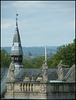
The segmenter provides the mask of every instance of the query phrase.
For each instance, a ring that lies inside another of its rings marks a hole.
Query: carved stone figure
[[[15,66],[13,60],[12,63],[10,67],[9,72],[10,80],[14,80],[15,78],[14,74]]]
[[[48,80],[46,72],[47,72],[48,67],[45,61],[43,61],[43,64],[41,68],[42,70],[43,81],[47,82],[46,81]]]
[[[62,67],[65,67],[69,65],[64,65],[62,64],[62,60],[60,60],[60,62],[57,67],[58,67],[58,80],[62,81],[64,77],[63,76],[63,71]]]
[[[58,80],[63,80],[63,73],[62,64],[62,60],[61,60],[57,67],[58,67]]]

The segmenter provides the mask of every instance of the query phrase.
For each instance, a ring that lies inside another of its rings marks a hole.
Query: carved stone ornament
[[[8,85],[8,88],[6,88],[10,91],[13,90],[13,86],[12,85]]]
[[[40,88],[41,93],[42,92],[46,92],[46,87],[43,83]]]

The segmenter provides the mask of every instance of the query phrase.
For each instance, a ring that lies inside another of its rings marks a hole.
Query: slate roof
[[[30,68],[26,67],[28,68],[22,67],[24,68],[16,68],[15,71],[15,75],[16,81],[23,81],[25,77],[30,77],[31,80],[32,77],[32,73],[34,76],[34,80],[38,79],[36,78],[43,75],[42,74],[42,73],[40,68]],[[8,78],[7,77],[8,71],[8,67],[1,67],[1,95],[6,91],[7,87],[7,82]],[[50,80],[56,80],[58,78],[57,73],[57,68],[49,68],[47,72],[48,78]],[[63,68],[63,72],[64,78],[66,76],[68,71],[69,71],[70,68]]]
[[[13,43],[16,42],[21,43],[19,32],[18,27],[16,27],[15,34],[14,33]]]
[[[19,32],[18,28],[18,24],[16,24],[16,28],[13,40],[13,44],[11,50],[11,55],[23,55],[23,53],[21,43]]]
[[[32,73],[34,76],[33,75],[34,80],[38,79],[36,78],[42,76],[42,72],[40,68],[20,68],[19,73],[16,77],[17,82],[19,80],[23,81],[25,77],[30,77],[31,80],[32,78]],[[57,71],[59,69],[55,68],[49,68],[47,71],[47,75],[49,80],[56,80],[58,78]],[[65,76],[69,69],[70,68],[63,68],[63,75]]]

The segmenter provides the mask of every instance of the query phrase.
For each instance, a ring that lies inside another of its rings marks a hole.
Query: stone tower
[[[18,21],[17,23],[18,17],[17,19],[18,14],[16,14],[16,25],[15,32],[13,40],[13,44],[11,50],[11,61],[15,61],[14,62],[15,67],[23,67],[22,61],[23,59],[23,53],[21,43],[19,32],[18,25]]]

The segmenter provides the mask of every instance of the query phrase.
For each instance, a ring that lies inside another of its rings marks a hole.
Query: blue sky
[[[39,46],[45,46],[45,43],[48,46],[59,46],[65,44],[72,43],[75,37],[75,1],[2,1],[1,4],[1,46],[12,46],[13,38],[15,31],[15,26],[16,13],[18,13],[19,14],[18,19],[18,23],[19,31],[21,39],[22,46],[26,47]]]

